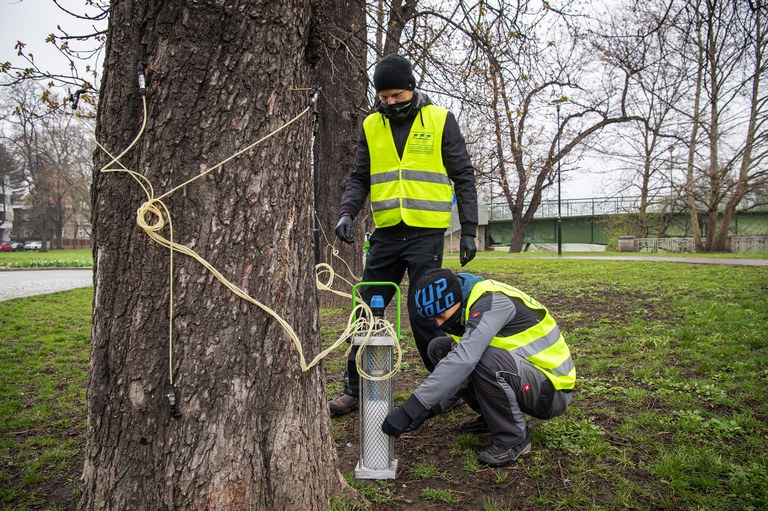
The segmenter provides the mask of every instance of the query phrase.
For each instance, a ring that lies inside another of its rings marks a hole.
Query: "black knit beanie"
[[[462,298],[460,286],[456,275],[450,270],[445,268],[429,269],[416,285],[415,301],[418,314],[423,317],[427,318],[431,318],[447,310],[455,304],[461,302]]]
[[[401,56],[396,54],[391,54],[384,57],[376,66],[374,71],[373,80],[374,86],[377,93],[384,90],[395,89],[414,90],[416,82],[413,74],[411,64],[408,60]]]

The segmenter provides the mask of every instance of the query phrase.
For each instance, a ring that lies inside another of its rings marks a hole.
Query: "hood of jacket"
[[[462,308],[466,307],[466,306],[471,290],[477,282],[484,280],[484,278],[470,273],[463,272],[457,274],[457,279],[459,283],[460,288],[462,297]]]
[[[441,329],[446,333],[460,337],[464,336],[466,321],[466,307],[471,290],[475,284],[486,279],[469,273],[458,273],[457,278],[461,294],[461,306],[454,315],[441,325]]]

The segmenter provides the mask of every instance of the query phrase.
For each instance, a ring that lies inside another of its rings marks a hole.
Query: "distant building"
[[[0,241],[11,241],[11,235],[13,227],[14,213],[11,203],[11,194],[10,181],[8,176],[4,176],[3,182],[0,185],[0,197],[2,200],[2,208],[0,211]]]
[[[62,249],[90,248],[92,231],[90,221],[78,212],[72,212],[71,200],[65,207],[71,213],[66,216],[66,220],[60,233]],[[31,196],[27,193],[13,205],[12,214],[12,232],[11,237],[13,241],[43,240],[42,234],[33,227],[31,205],[30,206]],[[49,248],[54,247],[57,237],[53,232],[48,235]]]

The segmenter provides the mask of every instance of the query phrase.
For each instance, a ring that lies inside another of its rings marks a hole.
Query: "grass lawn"
[[[54,267],[93,267],[92,249],[77,249],[75,250],[51,250],[44,252],[35,251],[15,252],[0,252],[0,269],[5,268],[31,268]]]
[[[455,425],[468,414],[466,408],[441,415],[396,442],[401,469],[395,482],[353,480],[356,414],[332,420],[342,473],[370,500],[372,510],[418,509],[423,510],[625,510],[768,510],[768,275],[768,267],[514,257],[480,256],[466,270],[518,286],[546,305],[562,327],[577,366],[577,385],[568,413],[550,421],[532,421],[533,452],[511,467],[491,470],[477,465],[475,454],[490,437],[456,434]],[[92,288],[0,302],[0,510],[75,509],[85,432],[85,408]],[[396,400],[401,403],[425,375],[404,320],[404,366],[396,381]],[[340,350],[323,363],[329,396],[339,392],[344,362]],[[322,333],[329,344],[344,327],[346,310],[321,310]],[[448,257],[445,263],[457,271],[456,259]],[[336,502],[328,509],[353,509]]]

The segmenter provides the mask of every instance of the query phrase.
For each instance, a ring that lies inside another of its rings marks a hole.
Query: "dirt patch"
[[[538,441],[537,428],[541,423],[529,417],[533,452],[509,467],[492,469],[474,463],[477,452],[491,445],[490,434],[476,435],[470,447],[464,446],[468,435],[461,435],[456,428],[460,421],[476,416],[465,404],[452,411],[428,421],[417,431],[405,434],[395,441],[395,456],[398,461],[398,474],[395,480],[385,482],[357,481],[370,501],[372,511],[414,510],[481,510],[492,509],[547,510],[552,509],[544,494],[567,492],[570,482],[564,469],[571,461],[572,454],[549,448]],[[554,295],[539,298],[557,319],[559,311],[567,311],[568,320],[559,322],[567,336],[568,330],[592,324],[597,321],[618,322],[625,313],[654,315],[660,313],[659,307],[646,295],[636,293],[630,296],[625,292],[602,292],[578,297]],[[346,474],[353,474],[359,459],[358,413],[334,419],[340,470]],[[422,364],[412,340],[405,337],[406,352],[403,360],[410,368],[395,377],[395,395],[399,397],[408,396],[425,378]],[[631,441],[613,432],[619,427],[608,416],[593,422],[607,432],[606,441],[615,446],[624,446]],[[450,496],[458,501],[429,500],[440,493],[431,490],[450,490]],[[424,465],[437,468],[439,476],[419,477]],[[338,382],[342,372],[327,373],[327,383]],[[593,489],[601,486],[600,478],[595,478]],[[606,487],[605,495],[611,494],[615,489]],[[408,320],[405,316],[402,327],[408,327]],[[573,401],[579,400],[577,387]],[[638,472],[636,476],[642,480],[643,474]]]
[[[455,429],[459,422],[475,415],[465,404],[448,413],[430,420],[418,430],[404,435],[395,441],[395,455],[399,462],[397,479],[387,481],[354,481],[370,502],[372,511],[420,510],[488,510],[492,509],[549,510],[552,506],[546,495],[569,492],[570,483],[566,469],[573,460],[573,454],[548,447],[541,439],[540,422],[530,418],[533,452],[509,467],[494,469],[476,464],[476,453],[492,444],[489,435],[462,435]],[[598,321],[615,323],[625,313],[656,315],[663,313],[663,308],[646,295],[603,291],[577,296],[552,294],[536,297],[549,308],[567,335],[569,330],[592,324]],[[339,465],[339,469],[346,474],[353,474],[359,458],[359,438],[357,412],[347,416],[333,419]],[[35,488],[42,502],[55,502],[64,509],[75,509],[82,461],[82,450],[77,465],[60,477],[47,480]],[[396,376],[395,391],[399,404],[425,379],[425,370],[410,336],[407,309],[403,306],[403,323],[406,370]],[[590,419],[607,433],[605,440],[613,446],[623,446],[632,441],[615,432],[619,426],[603,414]],[[338,388],[343,375],[342,355],[340,350],[325,363],[327,387]],[[348,311],[337,311],[322,318],[322,326],[329,329],[328,336],[338,335],[348,320]],[[614,490],[596,476],[590,487],[595,493],[595,506],[600,507],[600,495],[610,495]],[[424,467],[433,467],[437,473],[424,477]],[[648,475],[637,469],[633,476],[641,480]],[[579,403],[578,385],[574,395],[574,402]],[[649,409],[654,409],[657,403],[647,403]],[[623,410],[615,410],[615,416],[622,416]],[[601,484],[605,486],[605,492],[600,492]]]

